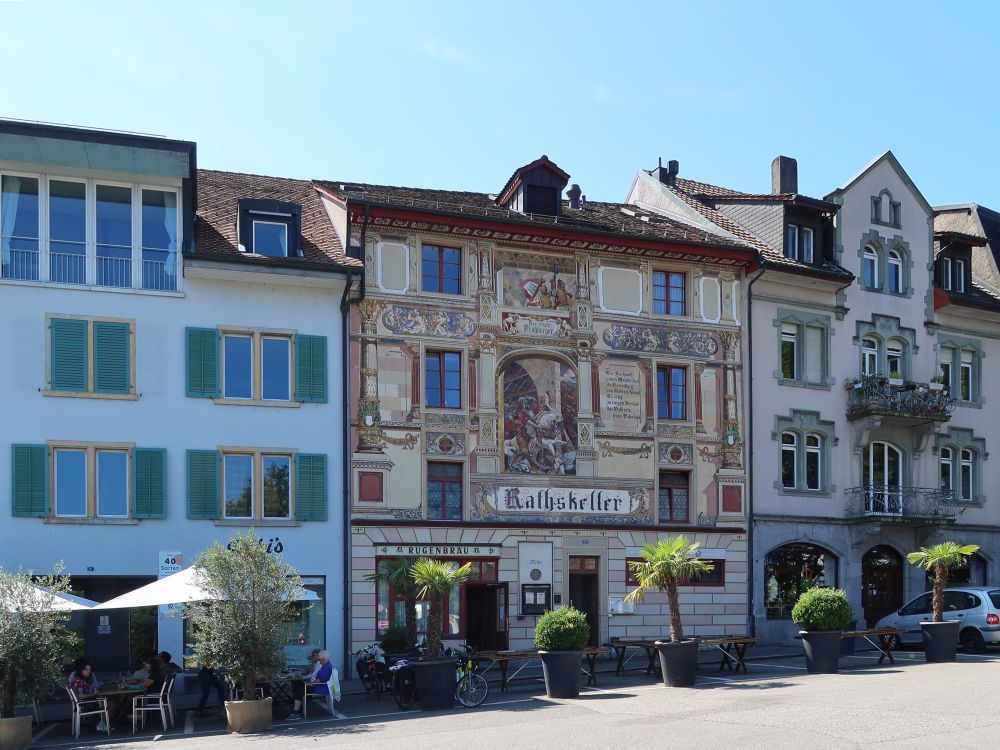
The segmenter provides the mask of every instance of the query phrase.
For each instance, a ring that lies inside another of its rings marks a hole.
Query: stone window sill
[[[97,525],[120,526],[131,526],[138,525],[142,519],[130,518],[85,518],[57,517],[56,516],[43,518],[44,523],[60,525]]]
[[[78,398],[112,400],[135,401],[139,399],[139,395],[134,393],[125,394],[111,393],[100,393],[89,391],[62,391],[45,389],[41,391],[42,395],[47,397]]]
[[[777,381],[779,385],[820,390],[831,390],[833,384],[822,382],[813,382],[777,377]]]
[[[302,404],[297,401],[279,401],[275,400],[243,399],[217,398],[212,401],[216,405],[235,406],[247,406],[260,407],[283,408],[300,408]]]
[[[232,527],[245,528],[249,526],[258,527],[301,527],[303,522],[293,519],[274,519],[249,518],[245,519],[216,519],[213,525],[221,527]]]

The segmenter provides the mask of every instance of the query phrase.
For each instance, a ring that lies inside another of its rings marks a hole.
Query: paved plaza
[[[897,652],[895,665],[880,664],[867,652],[844,658],[839,675],[807,675],[801,658],[767,658],[750,661],[750,674],[735,676],[703,667],[696,689],[667,689],[635,670],[622,678],[601,673],[597,689],[584,689],[578,700],[547,700],[541,682],[533,678],[515,684],[507,695],[491,685],[490,700],[477,710],[459,709],[431,714],[398,711],[389,697],[376,701],[348,695],[338,709],[347,718],[332,720],[318,708],[309,722],[276,722],[272,733],[256,736],[227,735],[219,721],[195,719],[178,721],[178,728],[163,736],[149,732],[136,739],[123,727],[108,742],[98,738],[91,728],[79,743],[71,741],[66,723],[54,725],[35,747],[111,747],[136,749],[217,750],[242,747],[288,750],[310,747],[364,748],[417,747],[513,750],[520,748],[620,748],[625,741],[633,746],[666,747],[814,748],[979,748],[994,746],[1000,729],[1000,650],[979,656],[959,654],[957,664],[926,664],[921,653]]]

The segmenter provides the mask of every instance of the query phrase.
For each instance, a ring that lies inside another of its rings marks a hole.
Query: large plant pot
[[[806,658],[806,665],[808,673],[821,674],[837,673],[839,669],[839,659],[841,651],[841,631],[800,631]]]
[[[551,698],[574,698],[579,696],[580,686],[581,663],[584,651],[579,650],[569,651],[539,651],[547,696]]]
[[[679,642],[667,641],[656,641],[657,648],[663,681],[664,685],[670,687],[690,687],[694,685],[696,680],[699,638],[691,638]]]
[[[926,662],[950,662],[955,660],[961,621],[954,620],[941,622],[921,622],[921,628],[923,639]]]
[[[447,658],[427,661],[410,662],[415,676],[417,695],[422,710],[429,711],[446,709],[452,707],[456,684],[456,660]]]
[[[272,698],[268,697],[260,700],[226,701],[225,706],[228,727],[229,731],[241,734],[257,733],[270,730],[272,726]]]
[[[0,750],[25,750],[32,745],[32,717],[21,717],[0,719]]]

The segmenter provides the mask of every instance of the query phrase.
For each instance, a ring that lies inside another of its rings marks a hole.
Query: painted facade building
[[[650,201],[665,211],[691,210],[757,247],[764,267],[748,280],[745,301],[750,335],[752,492],[753,614],[755,632],[769,642],[787,642],[798,632],[789,614],[800,593],[813,585],[839,586],[848,592],[858,626],[872,625],[929,586],[924,573],[904,563],[906,552],[947,539],[981,545],[981,551],[953,580],[993,584],[1000,574],[994,555],[1000,529],[1000,506],[990,500],[986,488],[1000,480],[999,470],[989,462],[988,402],[998,397],[995,382],[983,376],[983,365],[998,354],[996,262],[969,206],[934,212],[892,154],[887,152],[822,201],[799,195],[795,161],[780,156],[772,166],[772,193],[750,194],[681,179],[650,186]]]
[[[746,471],[740,308],[744,271],[755,255],[745,244],[691,222],[658,216],[633,205],[588,202],[575,184],[562,200],[569,176],[545,157],[517,170],[497,195],[339,183],[317,183],[341,232],[365,258],[365,298],[351,313],[351,361],[361,363],[351,384],[351,643],[357,649],[403,619],[403,604],[391,589],[369,580],[386,559],[426,555],[473,564],[473,577],[449,597],[446,636],[484,649],[530,647],[538,614],[570,602],[590,618],[594,644],[616,637],[659,637],[665,633],[666,596],[654,593],[634,609],[622,604],[629,585],[626,563],[647,543],[680,531],[702,542],[702,554],[716,562],[715,573],[682,589],[685,624],[695,633],[743,633],[746,628]]]
[[[346,257],[316,191],[306,182],[197,170],[195,144],[126,134],[4,122],[0,127],[0,248],[2,255],[0,297],[9,345],[0,371],[4,448],[0,453],[0,486],[11,489],[11,501],[0,510],[0,566],[45,571],[62,559],[76,593],[102,602],[191,563],[198,551],[252,525],[263,543],[298,569],[320,600],[289,626],[287,651],[292,663],[304,662],[310,647],[320,646],[342,655],[344,615],[342,425],[343,351],[342,299],[353,261]],[[90,657],[101,671],[123,670],[153,644],[178,656],[184,652],[183,621],[162,610],[76,614]]]

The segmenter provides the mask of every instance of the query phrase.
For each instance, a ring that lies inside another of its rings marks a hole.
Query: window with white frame
[[[822,483],[822,436],[813,433],[806,434],[805,459],[805,489],[817,491],[821,489]]]
[[[879,289],[879,253],[877,249],[869,245],[864,247],[863,258],[862,279],[865,287],[872,289]]]
[[[954,259],[952,262],[953,267],[952,274],[952,285],[950,288],[954,291],[961,293],[965,293],[965,262],[961,259]]]
[[[863,337],[861,344],[861,376],[875,376],[878,372],[879,348],[879,344],[878,340],[872,337]]]
[[[960,352],[958,396],[962,401],[972,401],[974,393],[974,362],[975,352],[964,349]]]
[[[822,436],[816,433],[806,433],[803,440],[799,433],[792,431],[781,432],[781,487],[787,490],[799,490],[820,491],[823,487],[822,468],[824,444]]]
[[[252,253],[272,257],[288,257],[288,224],[284,222],[254,220],[252,227]]]
[[[227,399],[290,402],[292,395],[292,336],[265,332],[225,331],[222,336],[222,396]]]
[[[129,448],[123,446],[77,445],[55,445],[52,450],[53,460],[54,509],[52,515],[62,518],[128,518],[130,514],[130,471]]]
[[[939,361],[938,365],[941,373],[943,383],[949,387],[953,387],[952,376],[952,370],[955,351],[952,347],[941,347],[939,351]]]
[[[0,277],[7,279],[50,282],[61,284],[172,291],[176,289],[177,252],[181,218],[178,209],[178,192],[174,190],[105,181],[37,175],[6,174],[0,175]]]
[[[897,378],[902,378],[906,376],[904,362],[904,351],[905,343],[897,339],[893,339],[888,342],[886,349],[886,356],[888,373],[889,377]]]
[[[887,262],[887,285],[888,291],[896,294],[903,292],[903,262],[899,251],[892,249],[888,251]]]
[[[941,490],[952,490],[954,487],[954,461],[953,452],[950,447],[941,447],[939,450],[939,485]]]
[[[251,519],[272,520],[286,520],[292,518],[292,455],[273,452],[234,449],[224,451],[222,457],[223,479],[223,518],[235,520]]]
[[[773,374],[783,381],[794,381],[801,384],[828,385],[829,366],[827,351],[827,337],[829,333],[829,320],[824,316],[787,310],[779,310],[780,319],[774,322],[778,330],[778,367]]]
[[[781,369],[782,377],[791,380],[798,379],[798,356],[799,336],[798,338],[799,327],[792,323],[783,323],[781,327]]]
[[[797,433],[788,431],[781,434],[781,477],[782,487],[786,489],[794,489],[798,487],[798,444]]]
[[[973,500],[973,489],[974,455],[971,449],[963,448],[960,452],[959,495],[962,500],[969,501]]]
[[[812,228],[804,227],[794,224],[788,224],[786,228],[786,237],[784,251],[784,256],[790,259],[799,260],[806,263],[813,263],[814,255],[814,233]]]

